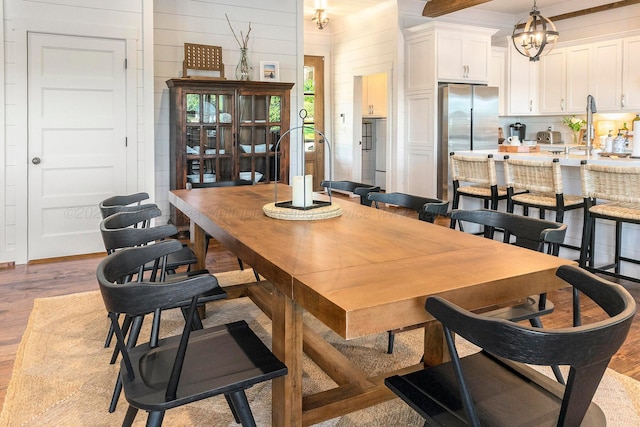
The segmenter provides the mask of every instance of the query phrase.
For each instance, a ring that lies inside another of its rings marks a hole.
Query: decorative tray
[[[624,158],[629,157],[632,153],[630,152],[618,153],[600,152],[599,155],[603,157],[620,158]]]
[[[500,152],[509,152],[530,153],[539,152],[541,148],[537,145],[523,145],[519,146],[503,145],[499,145],[498,150]]]

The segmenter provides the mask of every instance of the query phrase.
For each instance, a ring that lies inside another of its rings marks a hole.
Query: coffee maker
[[[526,125],[519,122],[515,122],[517,123],[510,124],[509,127],[509,135],[510,137],[515,136],[517,136],[520,141],[521,141],[525,140],[526,136]]]

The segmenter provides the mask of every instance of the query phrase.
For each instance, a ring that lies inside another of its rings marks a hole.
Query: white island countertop
[[[557,158],[562,166],[570,166],[579,167],[582,160],[586,160],[591,164],[596,164],[614,166],[627,166],[640,167],[640,159],[628,157],[609,157],[601,156],[598,154],[592,155],[572,154],[554,154],[549,151],[542,150],[534,153],[514,152],[507,152],[495,150],[482,150],[456,151],[456,154],[465,155],[484,155],[493,154],[494,160],[501,162],[506,155],[513,159],[543,160]]]

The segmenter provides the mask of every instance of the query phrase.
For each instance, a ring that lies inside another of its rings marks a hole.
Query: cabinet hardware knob
[[[32,163],[35,165],[37,165],[41,163],[41,159],[39,157],[36,157],[32,158]]]

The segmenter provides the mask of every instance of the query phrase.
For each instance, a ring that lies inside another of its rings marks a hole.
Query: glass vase
[[[237,80],[247,81],[251,79],[252,68],[249,62],[246,48],[241,48],[241,56],[239,61],[236,67],[235,75]]]
[[[573,131],[573,144],[578,145],[579,145],[579,139],[580,131]]]

